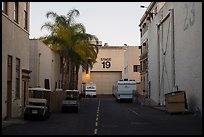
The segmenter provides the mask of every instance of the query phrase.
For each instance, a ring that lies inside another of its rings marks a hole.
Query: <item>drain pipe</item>
[[[169,9],[170,13],[171,25],[171,49],[172,53],[171,51],[172,60],[171,65],[172,63],[172,92],[173,92],[176,86],[175,85],[175,50],[174,35],[174,9]]]

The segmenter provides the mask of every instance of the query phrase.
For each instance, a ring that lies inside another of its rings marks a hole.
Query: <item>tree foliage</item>
[[[41,29],[46,28],[49,32],[49,34],[42,37],[40,37],[40,40],[48,46],[54,51],[60,54],[63,58],[63,70],[62,77],[63,89],[77,89],[78,81],[78,74],[80,66],[84,69],[86,70],[93,67],[93,65],[96,61],[97,56],[98,52],[98,47],[89,43],[93,40],[98,42],[98,38],[96,36],[86,33],[86,31],[85,26],[81,23],[76,23],[75,21],[75,17],[78,17],[80,14],[78,10],[77,9],[73,9],[68,12],[66,16],[62,15],[58,15],[57,13],[53,12],[47,12],[46,17],[49,18],[53,19],[53,22],[46,22],[41,28]]]

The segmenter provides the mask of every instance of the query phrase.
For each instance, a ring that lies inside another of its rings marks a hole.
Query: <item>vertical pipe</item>
[[[159,39],[160,41],[159,36],[159,26],[161,25],[157,25],[157,41],[158,55],[158,102],[160,105],[160,42]]]
[[[170,9],[170,13],[171,25],[171,49],[172,53],[171,51],[172,61],[171,59],[172,63],[171,61],[172,65],[172,93],[174,91],[175,83],[175,51],[174,36],[174,9]]]

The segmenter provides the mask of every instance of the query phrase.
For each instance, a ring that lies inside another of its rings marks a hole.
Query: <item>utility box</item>
[[[170,113],[185,112],[185,108],[187,108],[186,105],[186,99],[185,92],[183,91],[176,91],[174,92],[173,92],[165,94],[165,105],[166,111]]]

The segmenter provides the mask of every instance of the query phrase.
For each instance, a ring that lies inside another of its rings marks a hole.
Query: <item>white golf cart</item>
[[[48,104],[48,100],[46,96],[47,95],[49,95],[51,91],[50,89],[40,88],[31,88],[27,89],[29,90],[29,95],[28,102],[24,109],[24,119],[26,120],[30,118],[39,118],[46,119],[50,117],[50,108]]]

